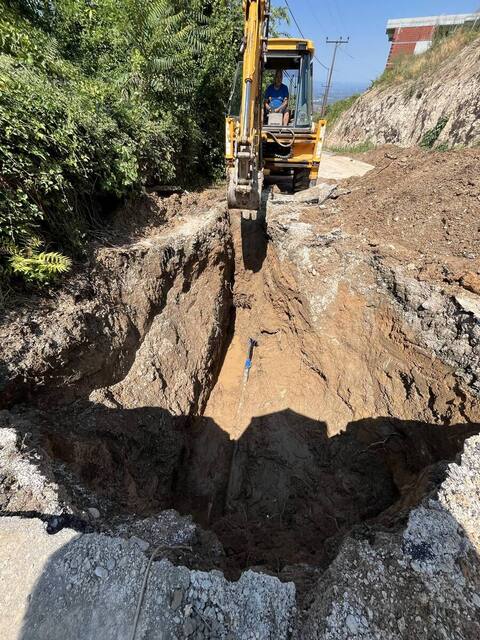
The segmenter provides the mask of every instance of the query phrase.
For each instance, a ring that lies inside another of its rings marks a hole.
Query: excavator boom
[[[259,152],[261,128],[261,111],[260,98],[263,60],[266,55],[268,32],[269,0],[243,0],[243,7],[245,23],[241,52],[243,56],[242,85],[242,100],[239,120],[236,124],[234,158],[233,166],[229,170],[229,180],[227,196],[229,208],[234,208],[255,210],[259,207],[263,181],[263,175],[260,168]]]

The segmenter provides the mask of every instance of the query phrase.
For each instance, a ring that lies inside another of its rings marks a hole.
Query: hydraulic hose
[[[280,141],[274,133],[270,131],[265,131],[265,133],[273,138],[276,144],[283,148],[291,148],[293,145],[295,141],[295,133],[292,129],[286,128],[288,129],[281,129],[278,133],[287,132],[292,135],[291,136],[291,140],[286,143]]]

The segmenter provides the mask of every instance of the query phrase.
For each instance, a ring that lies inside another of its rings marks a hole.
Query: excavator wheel
[[[308,169],[299,169],[294,171],[293,184],[294,192],[302,191],[309,188],[310,184],[310,173]]]

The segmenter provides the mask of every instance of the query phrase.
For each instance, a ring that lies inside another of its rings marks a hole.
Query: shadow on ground
[[[242,251],[243,265],[245,270],[257,273],[261,270],[267,254],[268,240],[266,232],[266,198],[262,198],[262,204],[258,212],[244,211],[235,211],[230,214],[240,216]]]
[[[42,475],[62,487],[62,500],[78,515],[90,506],[97,506],[106,519],[120,516],[149,516],[169,507],[192,516],[203,527],[214,531],[226,550],[224,569],[232,577],[253,564],[278,572],[286,565],[298,562],[326,566],[333,556],[346,532],[367,522],[386,527],[402,526],[412,508],[441,483],[448,461],[455,459],[467,437],[480,431],[478,423],[443,426],[381,417],[350,422],[344,432],[328,439],[326,424],[288,410],[254,418],[240,440],[234,443],[210,418],[175,416],[160,408],[113,409],[87,403],[76,405],[74,417],[67,409],[38,416],[38,423],[18,431],[18,442],[32,450],[36,448],[43,453],[37,460]]]
[[[350,422],[345,431],[328,439],[326,424],[288,410],[254,418],[237,444],[210,419],[201,417],[173,416],[160,408],[116,409],[77,403],[74,411],[65,409],[49,415],[38,415],[37,427],[18,434],[18,440],[44,452],[38,463],[41,472],[66,488],[63,498],[77,514],[95,502],[104,517],[143,517],[170,507],[193,515],[196,521],[215,532],[225,549],[225,557],[214,566],[223,570],[228,578],[237,580],[242,570],[253,566],[286,580],[296,579],[295,567],[310,565],[324,570],[336,554],[345,534],[370,541],[373,531],[402,529],[412,508],[439,486],[445,476],[448,461],[455,459],[467,437],[480,432],[480,424],[437,425],[381,417]],[[51,590],[52,576],[58,575],[72,541],[51,556],[31,597],[22,639],[29,640],[46,613],[37,602],[44,602],[45,590]],[[68,611],[70,629],[66,636],[58,626],[48,638],[70,638],[82,621]],[[81,517],[68,517],[55,531],[68,527],[85,532],[90,530]],[[195,562],[186,554],[178,561],[195,569]],[[60,514],[42,515],[48,526]],[[17,514],[30,517],[39,513]]]

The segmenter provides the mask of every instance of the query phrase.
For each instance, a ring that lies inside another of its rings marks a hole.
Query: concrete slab
[[[313,187],[293,194],[280,194],[276,193],[271,197],[268,198],[268,204],[283,204],[291,202],[299,204],[321,204],[326,201],[337,187],[331,184],[320,183]]]
[[[148,559],[134,538],[127,540],[95,533],[80,535],[66,528],[55,535],[47,535],[42,522],[36,519],[23,519],[15,516],[0,518],[0,639],[5,640],[131,640],[137,605],[142,593],[141,613],[136,628],[135,639],[177,640],[181,638],[212,638],[238,640],[270,639],[287,640],[295,611],[295,586],[268,575],[245,571],[237,582],[228,582],[220,571],[202,572],[174,565],[165,559],[150,564],[148,582],[144,582]]]
[[[69,529],[64,529],[55,535],[48,535],[42,522],[37,519],[23,519],[15,517],[6,517],[1,519],[0,534],[0,579],[2,586],[0,590],[0,604],[1,626],[0,637],[4,640],[21,640],[24,619],[28,611],[35,588],[48,566],[50,559],[56,555],[59,551],[79,537],[77,533]],[[45,616],[49,616],[49,611],[45,610]]]
[[[359,177],[364,175],[374,168],[374,166],[356,159],[346,156],[337,155],[331,152],[324,151],[321,159],[319,171],[319,179],[326,179],[339,180],[357,176]]]

